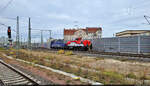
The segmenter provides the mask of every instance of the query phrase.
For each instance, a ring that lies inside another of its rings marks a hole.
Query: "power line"
[[[3,18],[11,20],[15,20],[16,22],[16,18],[4,17],[1,16],[1,18]]]
[[[7,27],[8,27],[8,26],[2,23],[0,23],[0,25]]]
[[[8,28],[9,26],[5,24],[1,23],[0,24],[1,25]],[[17,32],[16,30],[12,29],[12,31]]]
[[[150,24],[149,20],[146,18],[150,18],[149,16],[144,15],[144,17],[148,23],[149,24]]]
[[[11,0],[2,8],[0,13],[1,13],[11,4],[13,0]]]

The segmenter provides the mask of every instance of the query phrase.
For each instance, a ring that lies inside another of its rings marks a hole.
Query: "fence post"
[[[138,54],[140,54],[140,45],[141,47],[140,42],[141,37],[139,35],[138,38]]]
[[[104,52],[106,51],[105,48],[106,50],[105,45],[105,38],[104,41]]]
[[[120,38],[118,36],[118,50],[120,54]]]

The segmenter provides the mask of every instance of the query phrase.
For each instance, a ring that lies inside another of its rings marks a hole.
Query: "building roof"
[[[90,33],[94,33],[98,31],[99,29],[101,32],[102,28],[100,27],[88,27],[86,28],[89,34]]]
[[[150,32],[150,30],[127,30],[120,32],[116,33],[117,36],[127,34],[139,34],[147,32]]]
[[[102,28],[100,27],[86,27],[86,29],[81,28],[79,29],[64,29],[64,35],[74,35],[75,32],[79,30],[82,30],[89,33],[94,33],[98,31],[99,29],[101,32]]]
[[[64,29],[64,35],[72,35],[78,30],[73,29]]]

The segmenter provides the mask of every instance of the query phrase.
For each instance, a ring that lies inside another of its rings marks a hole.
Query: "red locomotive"
[[[84,50],[91,50],[92,48],[92,44],[90,40],[82,40],[82,38],[76,38],[76,40],[70,41],[69,40],[66,44],[69,49],[73,49]]]

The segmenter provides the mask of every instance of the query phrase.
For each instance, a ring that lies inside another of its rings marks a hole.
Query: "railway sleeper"
[[[18,77],[20,78],[15,78],[7,79],[3,79],[3,82],[11,81],[23,79],[23,77]]]
[[[22,80],[17,80],[4,82],[4,83],[9,84],[11,84],[23,82],[28,82],[26,83],[30,82],[25,79],[20,79]]]
[[[22,77],[19,75],[13,76],[11,75],[7,76],[3,75],[5,76],[0,76],[0,79],[10,79]]]
[[[11,83],[11,85],[29,85],[30,82],[28,81],[23,81],[25,82],[21,82]],[[32,85],[32,84],[31,83],[31,85]]]
[[[1,74],[4,76],[9,76],[7,77],[11,76],[10,77],[14,76],[18,76],[18,74],[12,73],[7,73],[5,74]],[[12,75],[7,75],[10,74]]]

